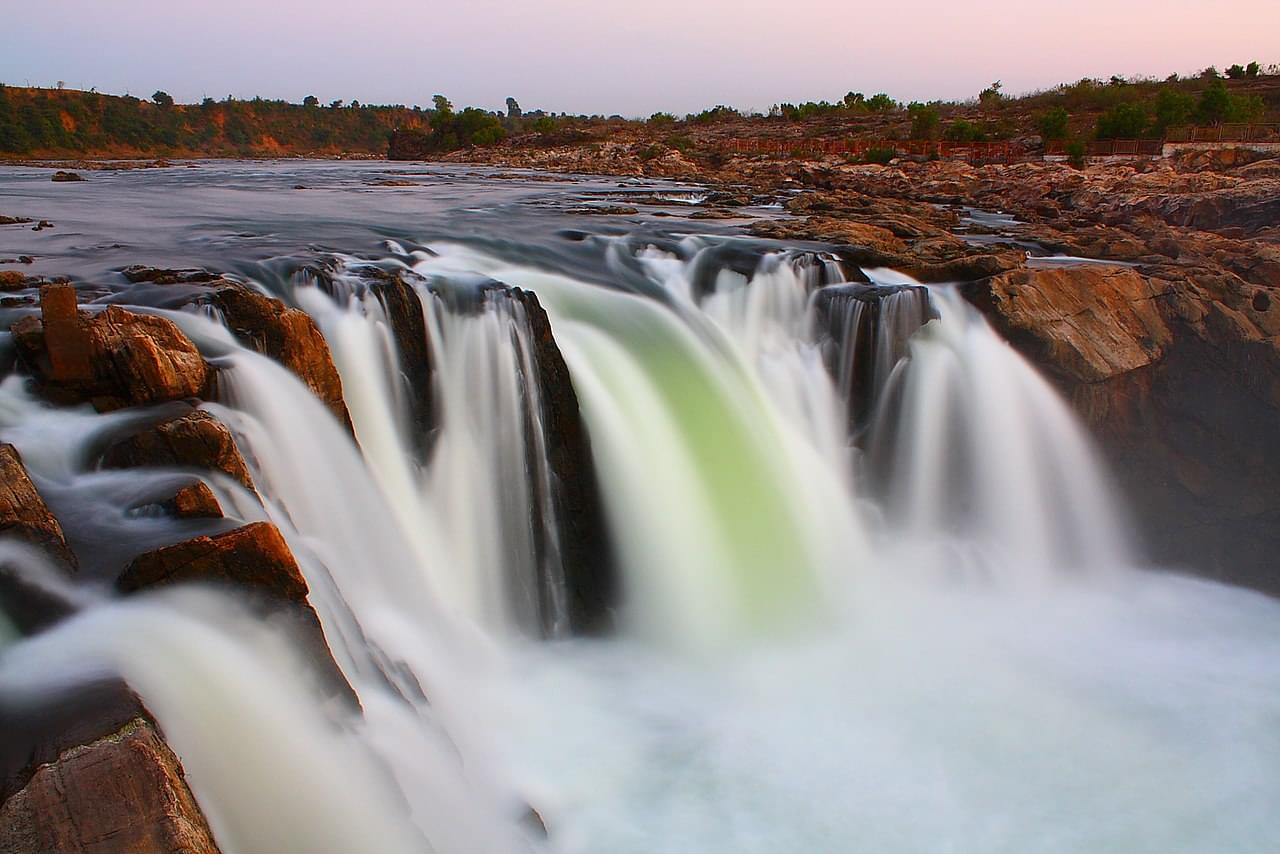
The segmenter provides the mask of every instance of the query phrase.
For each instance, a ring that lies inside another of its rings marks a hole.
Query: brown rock
[[[25,276],[22,272],[15,270],[0,270],[0,290],[8,291],[15,290],[26,287],[27,281]]]
[[[353,426],[343,398],[341,379],[334,365],[325,339],[309,315],[300,310],[286,307],[281,301],[267,297],[238,285],[217,288],[207,299],[221,311],[228,326],[242,344],[281,363],[301,379],[350,432]]]
[[[69,404],[89,401],[100,411],[204,395],[213,374],[193,343],[172,322],[158,317],[136,314],[113,305],[95,315],[76,310],[74,289],[66,285],[52,285],[41,288],[42,318],[25,317],[11,327],[21,361],[36,378],[41,393],[55,402]]]
[[[15,447],[4,443],[0,448],[0,534],[16,537],[41,549],[72,567],[76,567],[76,558],[67,545],[61,526],[45,504],[30,478]]]
[[[304,602],[308,592],[307,584],[284,539],[272,524],[260,521],[214,537],[200,537],[143,554],[134,560],[117,579],[117,587],[125,593],[164,584],[191,581],[227,582],[254,588],[277,598],[292,602]]]
[[[196,410],[187,415],[155,425],[118,441],[109,447],[103,457],[103,465],[112,468],[129,468],[143,466],[178,466],[222,471],[252,491],[254,487],[248,468],[229,429],[208,412]]]
[[[223,518],[222,508],[209,486],[200,480],[179,490],[164,506],[179,518]]]
[[[90,743],[67,750],[52,763],[38,768],[28,783],[0,806],[0,850],[17,854],[57,854],[61,852],[91,852],[95,854],[216,854],[217,850],[209,828],[186,783],[181,764],[148,721],[137,717],[122,729]]]
[[[1159,287],[1130,268],[1091,266],[1013,271],[963,287],[964,295],[987,313],[1000,331],[1037,361],[1077,382],[1097,382],[1147,365],[1160,358],[1172,337],[1156,305]]]
[[[174,583],[201,582],[236,585],[261,594],[264,613],[288,617],[301,645],[314,665],[319,683],[329,694],[355,706],[360,702],[331,655],[317,614],[307,600],[308,585],[286,542],[274,525],[259,521],[220,535],[199,537],[140,555],[117,578],[116,585],[122,592],[129,593]]]

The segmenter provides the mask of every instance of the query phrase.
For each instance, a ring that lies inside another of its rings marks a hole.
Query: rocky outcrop
[[[189,414],[153,425],[117,441],[108,447],[102,458],[102,464],[109,468],[130,468],[144,466],[185,467],[221,471],[252,491],[254,487],[248,468],[229,429],[208,412],[194,409]]]
[[[233,586],[255,594],[264,613],[289,619],[309,660],[315,664],[318,680],[326,691],[353,705],[358,705],[358,699],[333,659],[317,615],[308,601],[308,585],[284,538],[273,524],[259,521],[216,536],[202,536],[143,554],[134,559],[117,578],[116,585],[121,592],[131,593],[177,583],[207,583]]]
[[[611,607],[617,603],[617,577],[590,442],[569,371],[553,335],[549,320],[535,293],[513,288],[510,295],[524,307],[531,335],[531,344],[541,392],[542,422],[547,442],[548,461],[552,476],[553,511],[561,527],[559,538],[560,555],[567,588],[570,624],[575,632],[591,633],[607,628]]]
[[[214,537],[200,537],[143,554],[134,560],[117,579],[117,588],[126,593],[165,584],[192,581],[227,583],[252,588],[273,598],[296,603],[304,603],[308,592],[306,582],[284,539],[273,525],[261,521]]]
[[[279,300],[265,296],[237,284],[227,284],[213,290],[203,299],[220,311],[229,329],[243,345],[279,362],[300,378],[350,432],[353,426],[343,398],[341,380],[323,336],[311,317],[301,310],[287,307]]]
[[[96,854],[214,854],[218,851],[209,828],[186,783],[181,764],[147,719],[135,717],[120,729],[83,745],[74,746],[35,770],[28,782],[0,805],[0,850],[14,854],[59,854],[63,852],[92,852]]]
[[[11,327],[20,362],[34,376],[39,392],[54,402],[64,404],[89,402],[100,411],[206,395],[213,374],[193,343],[169,319],[138,314],[113,305],[95,314],[77,310],[75,289],[66,285],[52,285],[41,288],[41,317],[24,317]]]
[[[9,444],[1,444],[0,449],[0,536],[15,537],[41,550],[70,567],[76,567],[76,559],[68,546],[61,526],[45,504],[29,475],[16,448]]]
[[[1280,296],[1276,289],[1253,286],[1220,271],[1176,267],[1133,269],[1085,266],[1013,273],[965,286],[966,295],[1018,349],[1043,368],[1066,394],[1097,436],[1134,508],[1151,554],[1158,562],[1280,594],[1280,577],[1273,558],[1280,546],[1280,455],[1273,445],[1280,428]]]
[[[409,403],[411,422],[411,438],[420,461],[425,462],[430,448],[435,426],[433,410],[433,374],[432,359],[423,309],[418,293],[399,271],[392,272],[372,267],[361,269],[361,273],[371,281],[374,292],[382,305],[395,340],[405,395]]]

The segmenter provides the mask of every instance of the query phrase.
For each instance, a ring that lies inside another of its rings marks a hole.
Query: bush
[[[1065,149],[1070,164],[1077,168],[1082,168],[1085,164],[1087,152],[1087,147],[1084,142],[1077,140],[1072,140],[1066,144]]]
[[[1194,98],[1189,94],[1173,89],[1164,88],[1158,94],[1155,101],[1155,125],[1157,130],[1163,133],[1169,128],[1185,124],[1190,120],[1196,106]]]
[[[895,149],[891,147],[878,147],[867,150],[861,157],[861,162],[871,164],[875,164],[886,165],[897,157],[897,153]]]
[[[885,93],[878,93],[866,101],[866,106],[871,112],[878,113],[888,112],[894,110],[898,106],[896,102]]]
[[[908,106],[908,112],[911,118],[911,138],[915,140],[926,140],[935,138],[940,120],[940,115],[937,107],[914,102]]]
[[[675,116],[669,113],[663,112],[656,112],[648,118],[648,124],[656,126],[664,126],[674,124],[676,120]]]
[[[1040,115],[1037,123],[1041,135],[1044,140],[1064,140],[1069,134],[1069,114],[1063,107],[1054,107]]]
[[[1001,92],[1002,85],[1001,81],[997,80],[979,94],[979,104],[985,110],[997,109],[1003,101],[1004,97]]]
[[[1116,106],[1102,115],[1097,121],[1096,134],[1097,139],[1133,139],[1141,137],[1146,133],[1149,125],[1149,117],[1145,106],[1138,103],[1124,103]]]
[[[944,132],[943,136],[945,140],[963,143],[974,142],[987,142],[987,134],[985,129],[982,125],[964,120],[956,120],[949,125]]]

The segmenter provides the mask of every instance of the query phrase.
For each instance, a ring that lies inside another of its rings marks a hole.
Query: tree
[[[1062,107],[1054,107],[1039,116],[1038,125],[1043,140],[1062,140],[1067,138],[1069,131],[1069,113]]]
[[[1240,79],[1244,78],[1246,71],[1245,67],[1238,63],[1229,66],[1226,72],[1227,77],[1231,79]]]
[[[507,97],[506,102],[507,114],[508,118],[513,120],[521,118],[523,114],[521,109],[518,103],[514,97]]]
[[[1115,106],[1099,118],[1096,129],[1097,139],[1135,139],[1143,136],[1147,131],[1149,119],[1145,106],[1137,103],[1123,103]]]
[[[318,106],[319,102],[317,97],[313,95],[308,95],[303,100],[303,106],[310,108],[314,108]]]
[[[432,99],[435,111],[442,116],[447,116],[453,114],[453,106],[446,96],[439,94],[435,94]]]
[[[863,93],[850,91],[844,97],[842,102],[845,108],[850,110],[861,111],[866,109],[866,99]]]
[[[908,107],[908,112],[911,118],[911,138],[917,140],[934,139],[940,120],[940,115],[937,107],[916,102],[912,102]]]
[[[1002,85],[1001,81],[997,80],[979,94],[979,103],[983,109],[995,109],[1000,105],[1004,98],[1001,92]]]
[[[158,105],[165,108],[172,107],[174,103],[174,99],[170,95],[163,91],[156,91],[152,96],[152,101]]]
[[[897,107],[896,102],[885,93],[878,93],[867,100],[867,107],[873,112],[879,113],[891,111]]]
[[[1175,89],[1165,88],[1158,93],[1155,103],[1155,122],[1157,130],[1164,132],[1169,128],[1185,124],[1189,121],[1195,109],[1195,101],[1193,96]]]
[[[1260,64],[1256,61],[1251,61],[1246,67],[1245,71],[1246,77],[1251,79],[1259,76],[1261,71]]]
[[[338,109],[342,107],[344,103],[343,99],[336,99],[330,103],[330,108],[334,109]]]
[[[1208,125],[1218,124],[1226,119],[1230,106],[1231,98],[1224,83],[1219,79],[1215,79],[1203,92],[1196,110],[1196,118],[1198,123]]]

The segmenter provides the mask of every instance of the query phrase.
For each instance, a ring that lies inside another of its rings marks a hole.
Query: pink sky
[[[147,96],[160,87],[184,102],[231,94],[300,100],[304,95],[381,103],[429,104],[432,93],[445,92],[455,103],[497,107],[511,94],[526,108],[645,115],[659,109],[684,112],[720,103],[762,110],[781,100],[837,99],[847,91],[886,92],[901,100],[969,97],[997,78],[1013,93],[1089,76],[1184,73],[1234,62],[1280,63],[1280,0],[1241,0],[1212,4],[1198,0],[1071,0],[1067,2],[834,2],[830,0],[648,0],[642,3],[572,0],[519,3],[508,0],[368,0],[338,4],[329,0],[229,0],[202,2],[44,0],[10,5],[0,15],[0,82],[53,86],[58,79],[73,87]]]

